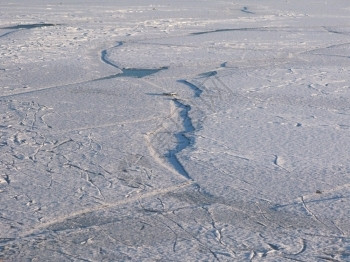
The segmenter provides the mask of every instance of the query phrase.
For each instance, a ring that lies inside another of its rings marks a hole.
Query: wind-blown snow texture
[[[113,0],[0,1],[0,260],[11,261],[350,261],[350,37],[350,6],[347,0],[322,1],[270,0],[228,1]]]

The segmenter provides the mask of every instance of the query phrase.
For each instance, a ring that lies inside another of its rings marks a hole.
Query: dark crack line
[[[253,27],[251,28],[235,28],[223,29],[219,29],[208,31],[196,32],[190,34],[192,35],[200,35],[212,33],[228,32],[239,31],[271,31],[271,28],[265,27]]]
[[[344,35],[349,36],[350,34],[349,32],[345,32],[337,31],[336,29],[328,28],[325,26],[323,26],[323,27],[326,31],[330,33]]]
[[[0,29],[29,29],[45,27],[50,27],[59,25],[60,24],[43,23],[38,23],[34,24],[24,24],[12,26],[5,27],[1,27]]]
[[[0,38],[4,37],[11,34],[18,32],[18,30],[13,30],[15,31],[12,31],[5,33],[2,35],[0,35]]]
[[[266,26],[262,27],[252,27],[232,28],[228,28],[216,29],[205,31],[195,32],[188,34],[193,36],[198,35],[200,35],[212,33],[231,32],[237,32],[241,31],[250,32],[281,32],[279,31],[288,32],[302,32],[299,30],[306,29],[313,29],[312,32],[325,32],[326,29],[324,27],[322,30],[318,30],[319,27],[295,27],[289,26],[271,27]],[[247,13],[251,11],[245,10],[248,12],[245,12],[243,8],[241,11]]]
[[[25,24],[12,26],[4,27],[0,27],[0,29],[12,30],[14,30],[9,32],[2,34],[4,35],[0,35],[0,38],[11,34],[14,33],[18,32],[22,30],[27,30],[35,28],[48,27],[56,26],[60,24],[41,23],[36,23],[38,24]]]
[[[101,51],[101,60],[105,63],[114,67],[121,70],[119,67],[108,59],[108,49]],[[123,41],[122,43],[121,41],[117,43],[117,45],[111,48],[110,49],[119,47],[123,45]]]

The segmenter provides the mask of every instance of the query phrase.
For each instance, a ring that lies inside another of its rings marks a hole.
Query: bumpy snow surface
[[[0,261],[350,261],[350,5],[348,0],[277,1],[273,0],[185,0],[93,0],[14,1],[0,0]]]

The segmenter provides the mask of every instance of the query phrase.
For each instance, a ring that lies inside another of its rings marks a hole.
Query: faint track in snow
[[[321,47],[315,48],[301,52],[300,54],[302,55],[306,54],[317,55],[323,56],[321,55],[329,56],[342,57],[349,58],[349,56],[344,55],[337,55],[327,54],[317,53],[317,51],[320,51],[328,49],[335,49],[341,47],[348,47],[350,46],[350,42],[343,42],[345,43],[334,44]]]
[[[304,196],[301,196],[301,201],[302,205],[309,215],[310,215],[317,221],[321,224],[325,226],[327,228],[329,228],[329,225],[328,225],[319,218],[315,213],[310,210],[306,204],[305,199],[304,201]],[[338,231],[342,234],[344,234],[334,223],[333,224]]]
[[[94,81],[98,81],[108,79],[110,76],[100,78],[87,80],[82,81],[73,83],[69,83],[61,85],[55,86],[51,86],[39,88],[32,90],[27,90],[22,92],[18,92],[10,94],[0,96],[0,99],[5,98],[11,97],[19,95],[30,94],[45,91],[54,89],[65,88],[76,85],[81,85],[93,82]],[[112,76],[114,76],[113,74]]]
[[[138,123],[149,122],[154,121],[159,119],[159,117],[149,117],[151,118],[139,119],[127,121],[122,121],[110,123],[103,124],[97,125],[88,126],[84,126],[72,129],[62,130],[57,131],[55,132],[50,133],[52,134],[61,134],[68,133],[74,131],[80,131],[96,129],[100,129],[118,126],[123,125],[134,124]]]
[[[98,211],[109,209],[123,205],[139,201],[139,200],[148,198],[159,195],[164,195],[168,193],[194,184],[194,181],[187,181],[180,184],[175,185],[167,188],[156,190],[142,194],[142,195],[132,197],[122,200],[110,203],[104,203],[98,206],[81,210],[71,214],[57,218],[45,223],[43,223],[35,227],[30,230],[26,231],[21,234],[22,237],[28,237],[32,235],[40,234],[48,228],[55,225],[78,217],[84,215]]]
[[[85,80],[87,81],[83,81],[74,83],[70,83],[62,85],[56,86],[52,86],[40,88],[33,90],[27,90],[22,92],[18,92],[6,95],[4,95],[0,96],[0,99],[5,98],[11,97],[19,95],[28,94],[39,92],[40,92],[57,88],[63,88],[75,85],[88,83],[93,80]]]

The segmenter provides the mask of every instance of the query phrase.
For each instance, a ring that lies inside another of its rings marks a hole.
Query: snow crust
[[[9,261],[350,261],[350,255],[350,83],[350,5],[346,0],[281,1],[259,0],[237,1],[128,0],[0,1],[0,260]]]

